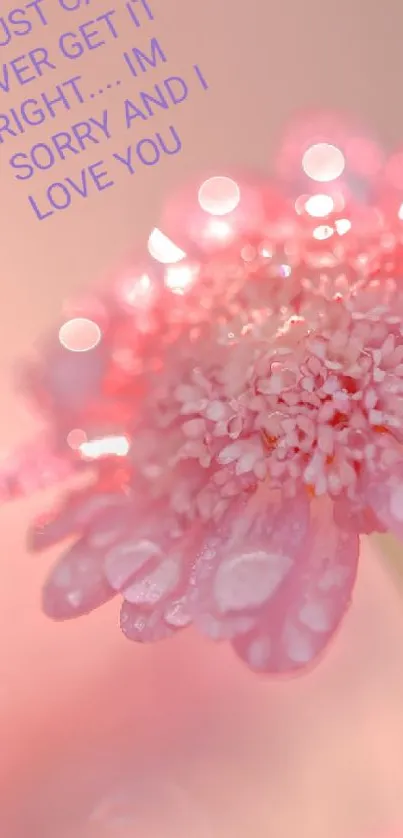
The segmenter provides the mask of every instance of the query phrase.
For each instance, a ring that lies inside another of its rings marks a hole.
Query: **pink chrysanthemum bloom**
[[[70,537],[76,538],[57,564],[44,589],[44,611],[57,620],[85,615],[117,594],[122,598],[120,625],[127,638],[143,642],[163,639],[191,624],[211,639],[228,641],[253,671],[288,674],[310,665],[323,652],[349,606],[356,577],[360,535],[387,529],[403,536],[403,294],[391,275],[371,277],[367,260],[347,267],[346,246],[333,228],[332,243],[294,246],[267,233],[237,241],[232,248],[162,269],[159,277],[149,270],[130,271],[98,305],[102,339],[88,352],[72,352],[55,341],[35,375],[35,386],[52,417],[52,429],[59,449],[74,428],[80,428],[76,467],[92,469],[93,483],[66,498],[57,514],[36,526],[30,538],[33,549],[42,549]]]

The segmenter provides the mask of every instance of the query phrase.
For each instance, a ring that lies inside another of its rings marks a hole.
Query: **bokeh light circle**
[[[102,438],[83,441],[79,448],[81,455],[88,460],[96,460],[106,456],[126,457],[130,449],[130,440],[125,436],[107,436]]]
[[[94,349],[100,342],[102,337],[102,333],[98,324],[91,320],[86,318],[73,318],[63,324],[59,331],[59,341],[64,348],[72,352],[85,352]]]
[[[198,193],[198,201],[201,209],[213,216],[224,216],[234,211],[239,204],[241,195],[239,185],[232,179],[227,177],[217,176],[205,181],[201,186]]]
[[[321,225],[316,228],[313,232],[313,238],[319,241],[324,241],[332,237],[334,233],[334,228],[326,225]]]
[[[306,175],[311,179],[317,182],[330,182],[335,180],[341,176],[345,168],[345,159],[341,150],[332,144],[324,143],[319,143],[310,147],[303,156],[302,167]]]
[[[227,221],[213,218],[207,224],[204,231],[204,239],[216,243],[225,243],[230,240],[235,236],[237,231]]]
[[[178,264],[167,268],[165,275],[164,281],[166,288],[175,294],[183,295],[192,288],[197,278],[199,271],[197,266],[185,264],[185,265]]]
[[[123,277],[118,286],[119,296],[124,304],[128,307],[133,308],[145,308],[152,304],[155,297],[156,291],[155,285],[151,277],[147,271],[142,272],[140,271],[137,273],[128,273]]]
[[[87,436],[84,430],[76,428],[70,431],[67,437],[67,443],[69,447],[73,450],[80,450],[81,445],[87,441]]]
[[[162,233],[159,229],[155,228],[150,235],[148,242],[148,250],[152,258],[162,264],[174,264],[179,262],[186,257],[186,253],[176,245],[166,236]]]
[[[316,194],[318,195],[313,195],[306,201],[305,208],[306,212],[313,218],[320,218],[325,217],[331,213],[334,209],[334,201],[331,196],[323,194]]]
[[[337,232],[340,236],[347,234],[351,229],[352,225],[349,219],[341,218],[343,219],[337,219],[335,223],[335,227]]]

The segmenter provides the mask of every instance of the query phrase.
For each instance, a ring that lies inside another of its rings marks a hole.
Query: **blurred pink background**
[[[29,522],[52,498],[42,496],[1,509],[0,670],[0,834],[6,838],[170,838],[241,838],[246,832],[256,838],[274,834],[280,838],[396,838],[403,833],[403,607],[398,579],[387,571],[389,546],[364,548],[354,606],[334,647],[321,667],[304,679],[282,683],[264,682],[245,671],[225,648],[215,648],[189,635],[167,645],[145,649],[131,646],[118,635],[116,605],[75,625],[52,625],[39,612],[40,587],[52,557],[32,558],[25,553],[24,534]],[[185,76],[191,64],[199,63],[211,87],[174,110],[172,120],[183,140],[183,152],[90,200],[78,201],[71,210],[39,224],[26,202],[27,186],[14,180],[7,162],[12,151],[22,150],[109,104],[115,114],[123,94],[134,96],[138,87],[130,81],[116,93],[60,117],[12,144],[0,144],[0,172],[2,188],[0,318],[1,447],[5,450],[34,433],[35,423],[12,389],[13,365],[52,323],[66,295],[87,287],[114,268],[157,222],[159,207],[173,186],[198,170],[220,171],[230,165],[264,167],[272,157],[284,122],[300,107],[348,108],[387,144],[403,144],[401,112],[403,9],[398,0],[390,0],[386,9],[377,1],[339,0],[339,4],[293,0],[275,4],[256,0],[205,0],[201,3],[153,1],[156,24],[74,63],[73,70],[84,74],[88,91],[103,85],[120,72],[120,52],[132,44],[144,49],[151,34],[159,37],[170,63],[149,77],[152,84],[171,74]],[[114,3],[98,0],[76,15],[61,13],[56,0],[47,0],[52,22],[43,34],[28,36],[1,50],[1,63],[36,46],[52,45],[55,35],[109,10]],[[0,112],[47,88],[45,80],[9,95],[0,92]],[[80,158],[58,168],[58,178],[36,175],[34,191],[81,168]],[[163,112],[152,123],[153,132],[170,123]],[[127,136],[115,130],[114,146],[127,145]],[[6,0],[1,15],[14,7]],[[69,66],[59,75],[73,75]]]

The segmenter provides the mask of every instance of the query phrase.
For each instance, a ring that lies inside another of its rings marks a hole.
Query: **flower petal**
[[[173,557],[168,557],[159,563],[157,567],[149,572],[146,576],[136,580],[124,590],[124,597],[128,602],[142,606],[153,607],[161,601],[166,600],[168,596],[176,590],[181,580],[181,563]]]
[[[44,586],[42,603],[44,612],[54,620],[66,620],[88,614],[111,599],[116,594],[108,584],[103,571],[102,554],[90,548],[85,540],[81,540],[74,545],[59,561]]]
[[[152,541],[144,538],[136,538],[124,539],[107,551],[104,564],[106,578],[113,589],[117,591],[123,591],[126,587],[131,585],[144,569],[150,567],[154,567],[155,563],[160,561],[162,554],[160,547]]]
[[[398,539],[403,538],[403,469],[401,465],[393,471],[383,474],[376,478],[369,480],[366,490],[366,496],[370,505],[378,518],[387,530],[391,531]]]
[[[374,532],[379,532],[385,530],[374,511],[368,504],[357,501],[350,500],[347,496],[343,495],[342,497],[336,499],[334,503],[334,519],[337,526],[344,531],[368,535]]]
[[[336,630],[351,601],[351,595],[356,576],[359,547],[358,535],[345,533],[337,529],[332,520],[331,512],[323,516],[323,504],[318,505],[320,510],[312,521],[310,535],[303,551],[284,584],[266,606],[257,626],[252,632],[235,639],[233,645],[238,655],[254,670],[274,674],[295,672],[311,664],[323,652]]]
[[[248,630],[248,625],[253,624],[261,608],[282,588],[303,547],[309,523],[309,502],[305,493],[284,503],[280,494],[273,495],[267,502],[267,487],[262,485],[262,491],[245,500],[236,499],[232,504],[220,528],[206,539],[198,559],[192,581],[191,604],[194,622],[202,632],[218,638],[219,634],[218,627],[222,625],[222,637],[233,637]]]
[[[151,611],[143,610],[137,605],[125,601],[122,605],[120,615],[120,628],[125,637],[131,641],[143,643],[156,642],[170,637],[176,633],[180,627],[176,627],[166,621],[163,613],[160,609],[155,609]]]
[[[133,522],[129,538],[124,532],[121,540],[110,546],[105,555],[104,565],[106,578],[113,589],[121,592],[125,599],[132,604],[141,607],[154,608],[164,601],[167,602],[171,597],[184,595],[190,570],[190,562],[196,551],[192,527],[185,535],[177,517],[164,507],[156,506],[140,519]]]
[[[95,493],[86,491],[79,493],[68,500],[60,509],[35,525],[29,535],[29,548],[33,551],[42,551],[54,545],[72,535],[88,528],[95,533],[96,527],[104,531],[117,525],[125,516],[129,522],[133,517],[132,506],[129,500],[125,495],[116,493]]]

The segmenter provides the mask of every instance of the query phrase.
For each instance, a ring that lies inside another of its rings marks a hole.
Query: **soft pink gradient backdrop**
[[[230,838],[276,836],[280,838],[382,838],[403,823],[403,612],[400,594],[370,549],[365,549],[354,607],[333,649],[319,670],[302,680],[276,684],[262,682],[244,671],[225,648],[213,648],[190,634],[170,644],[148,649],[129,646],[118,634],[116,606],[74,625],[54,626],[39,613],[39,590],[51,557],[33,559],[26,554],[23,535],[30,519],[50,498],[39,497],[1,510],[0,661],[0,833],[3,838],[170,838]],[[183,153],[94,199],[41,225],[32,215],[23,197],[25,188],[13,180],[7,162],[11,146],[0,146],[1,189],[0,382],[2,403],[0,439],[4,449],[34,433],[34,423],[11,389],[12,365],[50,324],[68,292],[86,287],[110,269],[155,225],[159,205],[175,184],[195,171],[237,164],[261,168],[271,158],[281,126],[294,110],[306,106],[347,107],[364,120],[386,143],[403,141],[401,113],[403,10],[399,0],[390,0],[386,8],[375,0],[339,0],[338,4],[293,0],[275,4],[256,0],[205,0],[201,3],[154,0],[156,31],[170,60],[168,72],[179,75],[197,61],[212,86],[175,110],[172,118],[184,141]],[[117,49],[95,53],[67,71],[84,72],[90,90],[116,76]],[[49,0],[54,22],[45,39],[31,38],[30,47],[50,43],[57,29],[74,29],[73,19],[58,13],[56,0]],[[58,129],[101,109],[102,99],[51,124]],[[82,21],[111,8],[112,2],[98,0],[81,16]],[[46,138],[49,129],[34,129],[31,142]],[[146,45],[145,34],[120,43]],[[13,55],[25,51],[29,39],[20,39]],[[63,166],[63,175],[80,168],[80,161]],[[168,122],[164,115],[151,124],[154,131]],[[0,99],[16,105],[20,95]]]

